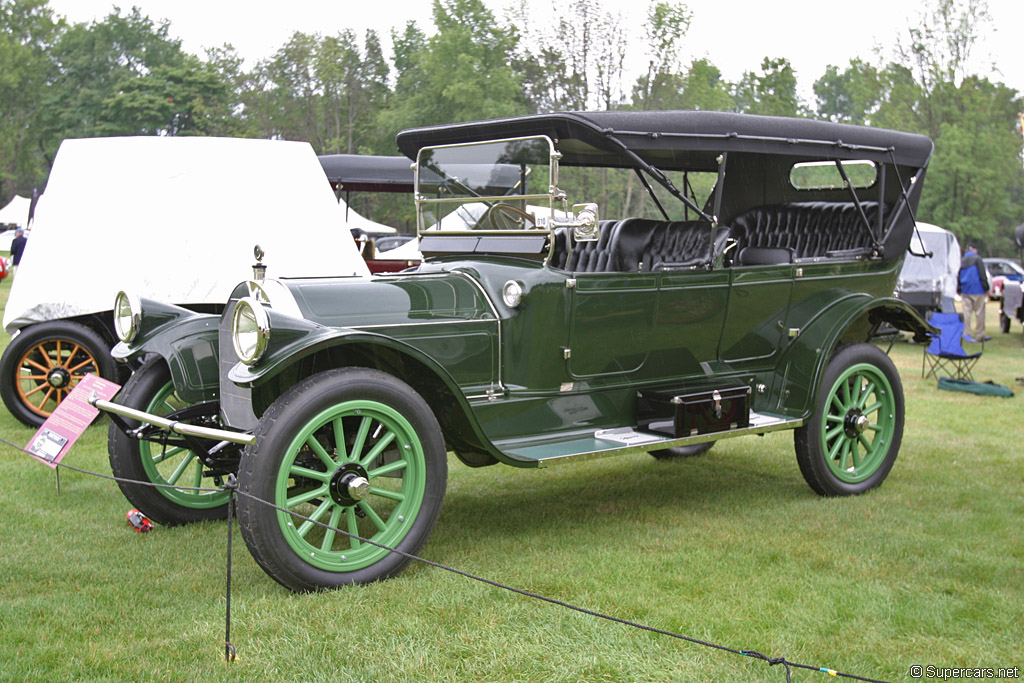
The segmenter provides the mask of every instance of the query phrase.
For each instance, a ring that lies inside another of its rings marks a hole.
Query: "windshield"
[[[557,166],[554,162],[554,145],[548,137],[533,137],[488,142],[423,148],[418,155],[416,170],[416,197],[420,230],[451,232],[480,231],[529,231],[548,228],[554,212],[554,190]]]

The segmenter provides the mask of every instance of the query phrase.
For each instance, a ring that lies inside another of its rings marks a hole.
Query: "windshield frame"
[[[565,198],[557,191],[558,177],[558,161],[561,157],[552,139],[546,135],[525,136],[423,147],[418,150],[414,167],[414,200],[416,205],[417,231],[419,235],[434,235],[483,236],[490,235],[507,236],[526,235],[535,236],[553,231],[557,202],[565,203]],[[423,154],[437,150],[466,149],[489,145],[504,144],[542,140],[548,147],[548,176],[546,184],[542,179],[529,178],[531,182],[540,184],[546,191],[521,194],[487,195],[448,197],[428,197],[421,190],[421,170],[430,166],[424,166]],[[531,228],[518,230],[474,229],[440,229],[441,218],[434,220],[427,217],[427,209],[434,207],[444,208],[451,207],[451,211],[436,211],[438,215],[446,216],[457,211],[460,207],[481,203],[491,206],[503,203],[536,202],[546,215],[535,217],[546,221],[546,226],[541,226],[540,221]]]

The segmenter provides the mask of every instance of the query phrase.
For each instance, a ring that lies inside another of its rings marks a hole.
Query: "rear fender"
[[[852,295],[836,302],[822,311],[803,328],[784,353],[777,368],[778,410],[785,415],[807,419],[816,403],[825,368],[838,347],[843,344],[869,341],[883,323],[888,323],[898,330],[911,332],[916,342],[927,339],[929,333],[936,331],[913,308],[901,300],[890,298],[879,299],[865,295]]]

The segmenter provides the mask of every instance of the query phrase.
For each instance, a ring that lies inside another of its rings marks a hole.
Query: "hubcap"
[[[58,389],[66,387],[69,383],[71,378],[70,374],[64,367],[58,367],[51,369],[47,376],[47,381],[50,386]]]
[[[370,491],[370,484],[366,474],[366,470],[359,463],[351,462],[343,465],[335,472],[330,481],[329,490],[332,499],[340,505],[350,506],[367,497]]]

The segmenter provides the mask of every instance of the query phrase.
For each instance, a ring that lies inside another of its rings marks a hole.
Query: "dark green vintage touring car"
[[[469,466],[541,467],[588,458],[647,452],[659,458],[700,454],[720,439],[792,429],[799,468],[812,490],[827,496],[860,494],[881,484],[897,458],[905,419],[901,379],[887,356],[868,341],[883,324],[924,337],[928,324],[891,294],[910,240],[932,142],[921,135],[814,121],[708,112],[600,112],[549,114],[409,130],[398,135],[399,149],[414,162],[421,266],[389,276],[272,280],[255,276],[232,291],[222,316],[205,315],[123,293],[114,307],[120,343],[114,355],[138,366],[115,403],[96,402],[112,415],[110,459],[115,475],[176,486],[160,489],[122,482],[123,493],[146,514],[165,525],[223,517],[228,493],[191,488],[215,488],[237,472],[241,531],[255,559],[277,581],[298,592],[380,579],[399,573],[408,557],[423,545],[437,521],[446,489],[447,451]]]

